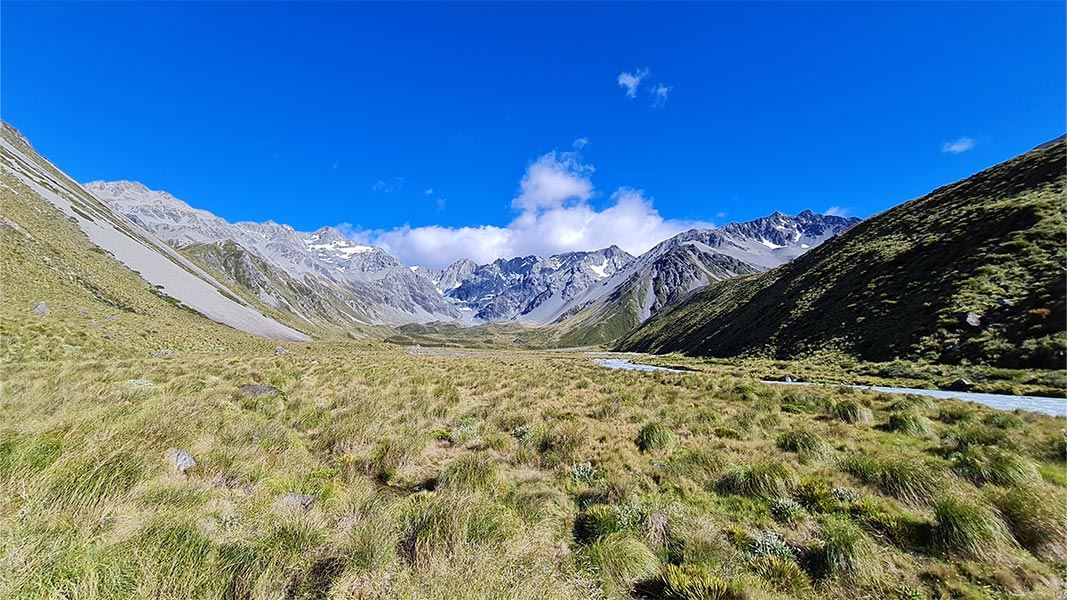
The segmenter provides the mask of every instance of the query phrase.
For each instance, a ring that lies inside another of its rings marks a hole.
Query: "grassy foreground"
[[[789,389],[763,385],[722,365],[705,364],[701,373],[638,373],[605,370],[578,353],[426,350],[410,353],[399,347],[319,343],[272,351],[71,362],[12,363],[0,366],[0,596],[99,598],[493,598],[1062,597],[1067,554],[1063,423],[1047,416],[998,412],[975,405],[843,390]],[[175,467],[176,450],[187,450],[197,463],[184,472]]]

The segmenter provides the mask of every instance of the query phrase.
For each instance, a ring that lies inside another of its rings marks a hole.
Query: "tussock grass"
[[[642,452],[646,452],[666,449],[674,444],[676,437],[673,431],[661,422],[654,421],[645,425],[639,432],[635,441],[638,447]]]
[[[281,358],[273,352],[50,364],[1,365],[3,424],[0,428],[0,552],[4,557],[0,594],[15,597],[392,597],[587,598],[663,593],[667,570],[689,574],[688,585],[676,576],[674,589],[707,595],[873,596],[907,583],[933,597],[941,585],[921,575],[934,567],[957,588],[1033,596],[1051,579],[1061,531],[1049,501],[1065,489],[1050,473],[1049,448],[1062,434],[1053,418],[986,419],[990,411],[975,405],[973,420],[930,423],[941,442],[850,425],[824,411],[847,399],[885,411],[893,399],[856,391],[826,390],[810,404],[801,393],[791,400],[812,410],[778,411],[778,395],[734,374],[734,367],[660,378],[593,369],[583,354],[500,352],[479,356],[419,356],[375,346],[311,344]],[[982,560],[1013,575],[990,580],[968,562],[948,560],[933,537],[934,519],[926,503],[935,491],[975,492],[969,482],[943,475],[953,453],[987,457],[1003,451],[1041,467],[1047,482],[994,477],[980,490],[1030,556],[1018,550]],[[849,548],[847,535],[822,530],[838,519],[863,532],[857,547],[890,562],[890,568],[846,575],[814,568],[817,549]],[[673,443],[645,453],[634,443],[638,430],[652,423],[671,424]],[[829,440],[858,459],[799,461],[800,453],[820,454]],[[167,459],[168,448],[187,449],[198,465],[182,474]],[[238,390],[249,382],[263,382],[279,392],[245,403]],[[957,445],[952,435],[978,426],[982,434]],[[614,399],[621,399],[610,414],[593,415]],[[125,381],[152,381],[132,394]],[[978,441],[1014,439],[1013,448]],[[717,427],[730,427],[731,437],[717,436]]]
[[[660,563],[658,558],[647,545],[632,535],[624,533],[613,533],[597,539],[586,548],[585,555],[591,569],[612,588],[622,591],[628,591],[639,581],[649,578],[660,571]]]
[[[1062,491],[1031,485],[1020,485],[994,494],[993,504],[998,509],[1013,537],[1024,547],[1036,555],[1052,560],[1062,561],[1067,559],[1067,502]]]
[[[891,457],[874,458],[862,456],[854,456],[846,461],[845,468],[852,474],[864,482],[878,487],[893,497],[909,503],[919,503],[929,500],[937,490],[941,479],[939,470],[928,463],[906,457]]]
[[[726,579],[711,573],[698,565],[687,564],[683,565],[669,565],[665,566],[659,580],[648,586],[648,591],[660,598],[667,600],[739,600],[745,597],[742,587]]]
[[[994,447],[978,446],[969,446],[950,457],[954,470],[961,476],[978,485],[989,483],[1006,486],[1015,486],[1040,481],[1040,475],[1036,466],[1033,462],[1015,453]]]
[[[719,480],[717,488],[722,492],[769,500],[790,495],[797,482],[797,477],[795,473],[784,461],[776,459],[764,459],[759,461],[739,466],[728,472]]]
[[[863,532],[849,521],[842,518],[831,518],[820,528],[820,543],[813,553],[816,566],[820,573],[824,575],[837,577],[862,576],[874,569],[871,560],[870,544]]]
[[[836,418],[847,423],[862,425],[871,425],[874,421],[873,411],[855,398],[846,398],[833,404],[831,410],[832,415]]]
[[[809,428],[797,426],[778,437],[777,444],[784,451],[795,452],[802,461],[820,460],[829,456],[833,453],[833,448],[826,440]]]
[[[930,420],[917,410],[908,409],[898,413],[891,414],[887,426],[888,430],[914,436],[929,436],[933,434],[933,428]]]
[[[993,559],[1004,547],[1009,539],[1004,525],[987,505],[971,498],[948,496],[937,499],[933,505],[935,524],[933,531],[933,538],[936,548],[947,557],[963,557],[979,559]]]

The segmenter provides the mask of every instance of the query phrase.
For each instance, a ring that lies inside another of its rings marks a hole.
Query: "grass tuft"
[[[991,484],[1006,486],[1013,486],[1040,481],[1040,475],[1036,466],[1033,462],[1015,453],[994,447],[978,446],[968,446],[950,457],[954,470],[961,476],[978,485]]]
[[[995,495],[993,503],[1000,512],[1010,532],[1018,543],[1034,554],[1050,560],[1061,561],[1067,560],[1067,503],[1061,490],[1048,490],[1030,484],[1011,488]]]
[[[599,538],[587,547],[585,554],[590,566],[607,586],[618,590],[629,591],[638,581],[650,578],[660,571],[660,561],[650,548],[637,538],[627,533],[614,533]]]
[[[858,400],[853,398],[847,398],[833,404],[831,411],[832,415],[836,418],[847,423],[861,425],[869,425],[874,423],[873,411]]]
[[[933,533],[933,540],[937,549],[948,558],[959,557],[979,559],[993,559],[1004,545],[1008,537],[1005,527],[990,508],[976,500],[962,497],[946,496],[935,501],[933,507],[935,522]]]
[[[797,484],[797,477],[795,473],[784,461],[775,459],[764,459],[764,460],[740,466],[726,473],[718,482],[718,489],[725,493],[735,494],[767,500],[771,500],[789,495]]]
[[[653,421],[642,427],[637,436],[636,443],[639,449],[644,452],[668,449],[675,441],[675,435],[672,430],[662,423],[657,421]]]
[[[807,462],[825,458],[833,454],[833,447],[824,439],[808,427],[796,426],[789,431],[781,435],[777,441],[778,447],[786,451],[795,452],[802,462]]]
[[[914,436],[925,437],[933,434],[933,427],[929,419],[919,412],[915,410],[906,410],[902,412],[891,414],[887,426],[888,430]]]
[[[900,500],[911,503],[921,503],[929,500],[937,489],[940,478],[939,472],[921,461],[902,456],[892,456],[877,458],[862,456],[853,456],[844,463],[846,470],[866,483],[879,487],[886,493]]]

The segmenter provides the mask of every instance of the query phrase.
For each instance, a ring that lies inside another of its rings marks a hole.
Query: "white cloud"
[[[575,150],[580,150],[584,148],[589,143],[589,139],[587,137],[583,137],[575,140],[572,145]]]
[[[393,177],[392,179],[386,180],[377,180],[371,187],[372,191],[390,194],[403,188],[405,180],[403,177]]]
[[[620,73],[617,79],[618,85],[624,88],[627,97],[635,98],[641,82],[650,73],[646,67],[645,69],[636,69],[632,72],[624,72]]]
[[[365,243],[376,243],[407,264],[439,268],[466,257],[483,264],[499,258],[530,255],[546,256],[571,251],[594,250],[615,244],[632,254],[640,254],[665,239],[693,227],[708,227],[711,223],[665,219],[656,210],[651,199],[641,190],[620,187],[611,197],[611,205],[599,210],[588,202],[595,192],[591,181],[592,167],[583,164],[575,153],[553,153],[543,156],[529,165],[520,184],[520,193],[511,204],[520,214],[505,227],[489,225],[460,227],[424,226],[399,228],[387,231],[353,231],[347,228],[347,234]]]
[[[972,138],[966,137],[962,137],[954,141],[942,143],[941,152],[944,153],[958,154],[966,152],[970,150],[975,146],[975,142]]]
[[[830,216],[844,217],[848,216],[851,212],[851,208],[845,208],[841,207],[834,205],[836,206],[831,206],[824,211],[824,214]]]
[[[434,191],[433,188],[429,188],[424,191],[424,194],[428,196],[433,195]]]
[[[653,107],[660,107],[664,106],[667,100],[668,96],[672,89],[671,87],[661,83],[658,83],[650,89],[650,93],[653,99],[652,104]]]

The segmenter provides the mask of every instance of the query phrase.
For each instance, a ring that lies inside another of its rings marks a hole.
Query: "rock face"
[[[595,251],[567,253],[543,258],[531,256],[497,260],[485,265],[476,265],[471,261],[464,259],[440,271],[431,271],[430,276],[440,290],[458,309],[471,313],[476,321],[498,321],[521,320],[539,322],[537,314],[554,312],[596,282],[604,280],[632,261],[633,257],[615,246]]]
[[[197,462],[188,450],[172,448],[167,451],[167,458],[178,472],[184,473],[196,466]]]
[[[83,187],[109,206],[177,248],[186,249],[204,246],[220,246],[218,262],[242,260],[241,253],[248,253],[259,261],[248,260],[227,272],[232,279],[268,303],[303,317],[302,307],[290,305],[309,299],[292,295],[320,294],[338,298],[352,310],[343,319],[361,319],[364,324],[377,323],[395,324],[460,319],[460,313],[444,299],[424,273],[409,268],[380,248],[349,241],[336,228],[327,227],[308,233],[272,221],[230,223],[207,211],[196,209],[165,192],[150,190],[140,183],[125,181],[108,182],[94,181]],[[285,280],[306,289],[297,290],[279,289],[283,273]],[[235,272],[243,273],[247,280],[239,280]]]
[[[743,223],[733,223],[721,228],[688,230],[662,242],[621,269],[611,277],[590,286],[554,313],[542,315],[542,322],[560,321],[568,331],[563,341],[568,345],[579,346],[606,342],[622,336],[655,314],[682,301],[698,290],[714,282],[758,273],[786,263],[857,224],[859,219],[816,214],[810,211],[804,211],[793,217],[778,212],[766,217]]]

